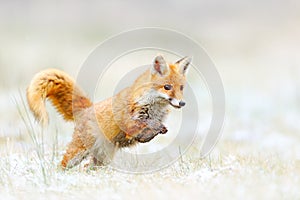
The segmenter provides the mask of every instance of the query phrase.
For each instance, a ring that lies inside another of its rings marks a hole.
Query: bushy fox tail
[[[74,120],[74,114],[78,111],[91,106],[92,104],[90,100],[86,97],[79,87],[76,86],[74,81],[69,75],[62,71],[55,69],[47,69],[36,74],[32,80],[27,90],[27,99],[29,106],[35,117],[39,121],[45,126],[48,122],[48,114],[46,110],[45,103],[45,99],[50,99],[52,103],[60,114],[61,114],[66,121]]]

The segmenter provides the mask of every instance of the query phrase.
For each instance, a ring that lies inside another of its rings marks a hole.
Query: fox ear
[[[158,74],[162,76],[167,75],[169,71],[169,67],[165,60],[164,60],[163,56],[159,55],[157,56],[156,56],[153,63],[153,67],[151,68],[151,72],[154,76],[154,74]]]
[[[192,60],[192,58],[187,56],[177,61],[175,64],[177,64],[181,73],[185,75],[187,73],[188,69],[189,66]]]

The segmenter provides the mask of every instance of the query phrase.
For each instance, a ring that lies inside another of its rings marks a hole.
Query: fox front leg
[[[148,119],[135,119],[129,118],[125,121],[124,121],[121,127],[122,131],[124,131],[125,134],[126,132],[126,137],[129,138],[135,139],[136,141],[144,143],[149,141],[153,139],[156,135],[165,133],[168,131],[166,127],[160,122],[158,120]]]
[[[138,142],[143,143],[149,142],[151,140],[156,136],[159,134],[164,134],[168,131],[166,127],[164,127],[159,131],[154,130],[149,128],[150,127],[147,127],[143,129],[135,138]]]
[[[164,134],[168,131],[166,127],[160,122],[156,120],[153,120],[147,119],[145,123],[148,125],[145,128],[141,129],[139,133],[135,136],[135,139],[139,142],[144,143],[148,142],[153,139],[153,138],[159,134]]]

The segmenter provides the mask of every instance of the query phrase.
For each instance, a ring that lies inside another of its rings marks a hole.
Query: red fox
[[[72,140],[69,144],[61,162],[62,169],[70,168],[77,165],[85,158],[90,157],[92,165],[101,165],[108,164],[111,160],[117,149],[131,146],[139,142],[142,143],[148,142],[159,134],[164,134],[168,131],[163,122],[170,110],[170,105],[176,108],[180,108],[184,106],[183,95],[183,91],[186,80],[186,75],[191,58],[186,56],[173,64],[167,64],[162,56],[158,55],[149,69],[137,78],[131,86],[124,89],[114,96],[98,103],[93,104],[80,88],[77,86],[72,78],[64,72],[56,69],[47,69],[36,74],[27,89],[27,99],[30,109],[33,113],[36,119],[44,125],[48,123],[48,116],[45,105],[45,100],[49,99],[53,105],[66,121],[75,121],[75,128]]]

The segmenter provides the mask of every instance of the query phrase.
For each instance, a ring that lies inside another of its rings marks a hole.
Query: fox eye
[[[180,90],[183,90],[184,88],[184,86],[182,85],[180,85]]]
[[[166,84],[165,86],[164,84],[164,89],[167,90],[171,90],[172,89],[172,85]]]

